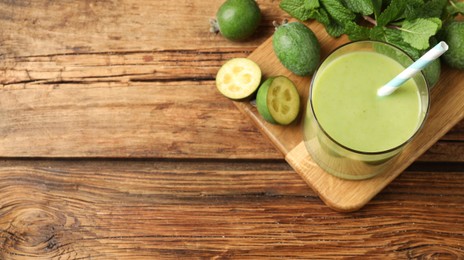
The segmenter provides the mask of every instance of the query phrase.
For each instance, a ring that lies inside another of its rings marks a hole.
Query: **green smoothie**
[[[391,95],[384,97],[377,97],[376,90],[400,73],[405,68],[396,61],[379,53],[363,51],[355,51],[341,56],[330,62],[322,71],[318,71],[312,86],[312,98],[314,113],[321,126],[328,135],[340,144],[350,149],[362,152],[379,152],[394,148],[402,144],[414,135],[421,123],[421,99],[418,88],[414,80],[409,80]]]

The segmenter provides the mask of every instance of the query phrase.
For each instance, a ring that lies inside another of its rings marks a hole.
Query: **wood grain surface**
[[[354,213],[337,213],[325,206],[288,165],[279,161],[253,162],[180,162],[169,160],[118,161],[96,160],[33,161],[11,160],[0,166],[1,216],[0,255],[1,259],[37,257],[64,259],[88,258],[107,259],[121,258],[125,259],[156,258],[176,259],[183,258],[210,258],[214,259],[235,258],[314,258],[360,256],[379,258],[441,258],[456,259],[464,254],[463,239],[462,206],[464,175],[449,168],[445,175],[433,168],[417,166],[403,175],[361,211]]]
[[[364,208],[356,213],[337,213],[327,207],[283,159],[282,155],[234,105],[215,90],[214,78],[217,70],[228,58],[247,56],[273,34],[272,21],[289,17],[278,8],[279,1],[258,0],[264,17],[256,35],[249,41],[236,43],[208,32],[208,19],[214,15],[222,0],[137,1],[133,0],[69,1],[38,0],[34,1],[0,1],[0,259],[294,259],[323,258],[458,259],[464,257],[464,121],[459,123]]]

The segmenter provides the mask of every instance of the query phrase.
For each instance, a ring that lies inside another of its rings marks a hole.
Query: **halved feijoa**
[[[258,89],[261,79],[261,70],[257,64],[251,60],[246,58],[235,58],[226,62],[219,70],[216,76],[216,85],[219,91],[225,96],[232,99],[243,99],[252,95]]]
[[[297,89],[291,80],[284,76],[279,76],[267,79],[259,88],[256,100],[258,111],[263,118],[267,121],[274,124],[287,125],[293,122],[298,116],[300,108],[300,98]]]

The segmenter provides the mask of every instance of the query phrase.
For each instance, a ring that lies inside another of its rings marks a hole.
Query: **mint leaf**
[[[418,18],[441,17],[445,7],[447,3],[447,0],[431,0],[422,4],[418,3],[414,5],[409,4],[410,8],[410,12],[408,13],[406,19],[411,20],[417,18]]]
[[[313,11],[312,16],[311,18],[315,19],[319,22],[326,26],[330,24],[330,18],[327,12],[322,8],[318,8]]]
[[[409,19],[413,19],[417,18],[417,14],[416,14],[420,8],[424,5],[424,0],[408,0],[407,3],[404,8],[403,13],[404,13],[403,17]]]
[[[385,31],[386,28],[382,26],[376,26],[372,28],[369,33],[369,38],[372,40],[382,41],[386,42],[386,38]]]
[[[394,45],[404,51],[411,56],[414,60],[418,59],[421,55],[420,51],[410,45],[409,43],[405,42],[401,34],[401,31],[397,30],[398,29],[385,28],[384,33],[385,31],[385,36],[386,42],[390,43],[390,44]]]
[[[319,0],[305,0],[304,5],[305,8],[309,10],[315,9],[320,7],[320,5]]]
[[[313,16],[319,21],[324,24],[326,29],[327,33],[333,37],[338,37],[345,33],[344,25],[348,22],[353,21],[357,16],[349,9],[342,4],[341,1],[335,0],[320,0],[321,8],[316,9],[318,13],[314,13]]]
[[[428,2],[426,2],[421,11],[421,16],[424,17],[441,17],[445,8],[447,4],[447,0],[432,0]]]
[[[426,19],[437,24],[438,28],[437,30],[441,29],[442,25],[442,20],[436,17],[433,17]]]
[[[369,39],[370,35],[370,30],[368,27],[362,26],[359,25],[354,22],[349,22],[344,25],[345,32],[348,36],[350,40],[355,41],[360,40],[364,40]]]
[[[406,1],[402,0],[392,0],[390,4],[379,16],[377,20],[377,25],[381,26],[385,26],[389,23],[397,20],[400,18],[404,18],[404,10],[406,6]]]
[[[372,1],[374,15],[377,20],[381,12],[382,6],[382,0],[370,0]]]
[[[420,52],[409,44],[404,41],[400,30],[379,26],[374,26],[370,31],[370,39],[373,40],[381,41],[389,43],[401,49],[410,55],[414,59],[418,59],[420,56]]]
[[[331,18],[329,24],[325,25],[325,28],[328,34],[335,38],[339,37],[343,34],[345,30],[344,25],[335,20]]]
[[[345,23],[343,22],[354,20],[356,16],[353,12],[344,6],[340,1],[336,0],[321,0],[321,3],[325,9],[326,9],[328,14],[336,21],[341,24]]]
[[[374,8],[372,0],[344,0],[345,3],[348,8],[355,13],[359,13],[363,15],[369,15],[373,13],[374,13]]]
[[[279,4],[280,8],[287,12],[289,14],[293,17],[299,20],[303,21],[307,20],[311,18],[313,14],[313,10],[309,10],[305,8],[305,0],[284,0]]]
[[[457,2],[457,3],[453,1],[449,1],[450,3],[451,4],[447,6],[447,10],[450,15],[454,15],[463,14],[464,16],[464,2]]]
[[[308,0],[283,0],[280,4],[280,8],[285,11],[293,17],[299,20],[304,21],[310,19],[314,19],[328,27],[331,22],[329,15],[323,8],[306,9],[306,5],[308,5]],[[315,0],[318,4],[319,4],[319,0]]]
[[[421,50],[425,49],[429,47],[429,38],[434,35],[437,31],[439,27],[436,19],[430,18],[424,19],[426,18],[419,18],[410,21],[408,20],[404,21],[402,27],[400,28],[401,32],[401,36],[403,37],[404,41],[408,43],[413,47],[417,49]]]

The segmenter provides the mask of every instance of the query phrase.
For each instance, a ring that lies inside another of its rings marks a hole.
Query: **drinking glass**
[[[383,42],[371,41],[357,41],[343,45],[334,50],[321,64],[313,76],[309,92],[309,96],[303,120],[303,133],[305,146],[313,159],[322,169],[331,174],[340,178],[353,180],[357,180],[371,178],[388,170],[405,146],[412,141],[423,125],[427,116],[429,108],[429,88],[423,73],[418,73],[412,78],[417,86],[419,92],[420,106],[419,124],[418,124],[414,134],[405,142],[390,148],[378,151],[371,151],[367,152],[354,149],[341,143],[331,136],[324,128],[315,112],[313,91],[317,86],[315,85],[320,74],[334,61],[346,54],[359,51],[368,52],[373,52],[390,57],[399,63],[405,68],[414,62],[406,53],[392,45]],[[357,127],[355,122],[352,127]],[[378,71],[375,73],[382,73],[382,71]]]

